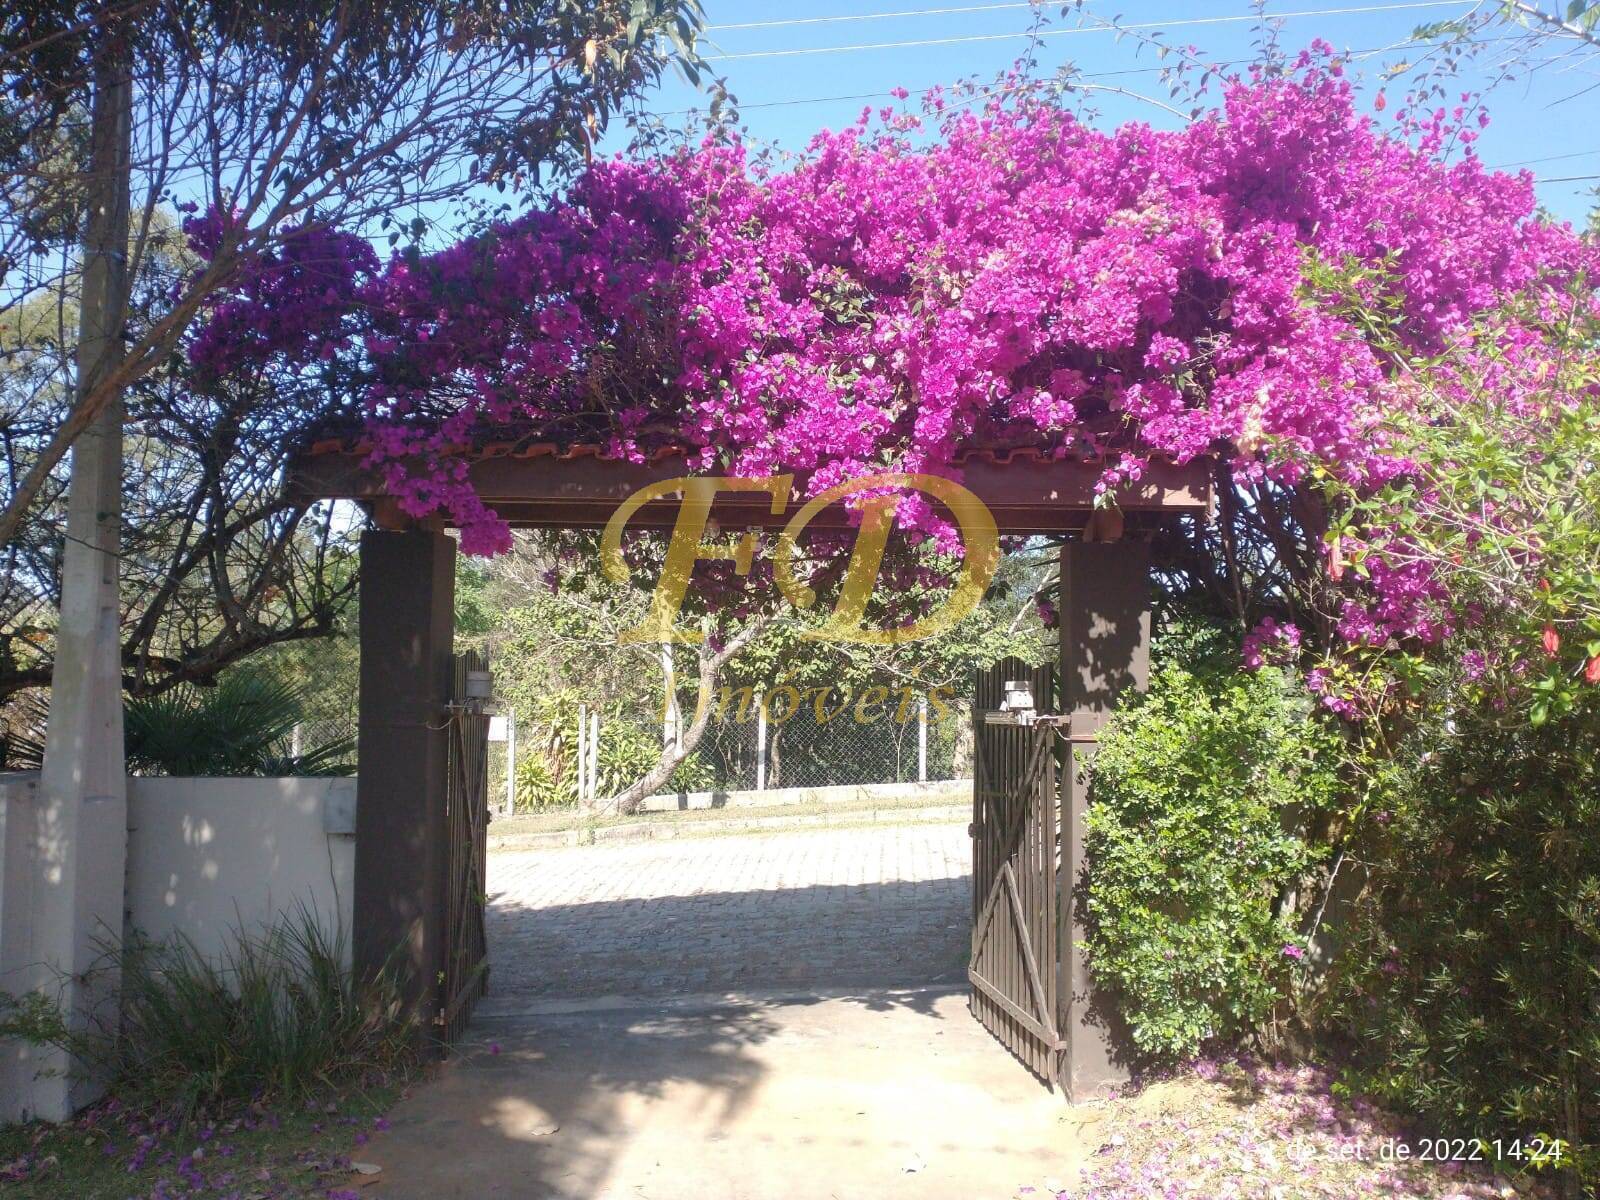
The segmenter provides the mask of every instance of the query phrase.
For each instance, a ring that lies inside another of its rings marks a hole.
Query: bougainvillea
[[[359,240],[317,234],[318,252],[336,259],[286,279],[283,261],[261,266],[272,283],[245,281],[190,347],[201,367],[229,370],[255,358],[336,359],[363,407],[370,458],[411,514],[447,513],[470,552],[493,553],[508,544],[506,526],[472,493],[461,448],[508,430],[641,460],[666,446],[684,449],[692,467],[752,476],[794,470],[813,493],[851,475],[891,467],[956,475],[963,447],[1027,445],[1102,459],[1107,496],[1154,458],[1217,454],[1236,480],[1294,484],[1315,467],[1357,486],[1385,482],[1406,467],[1381,437],[1380,414],[1409,403],[1405,387],[1317,264],[1337,264],[1339,281],[1381,277],[1405,346],[1419,354],[1444,346],[1480,312],[1510,293],[1567,285],[1594,253],[1570,229],[1536,220],[1531,176],[1490,173],[1469,153],[1448,163],[1443,147],[1471,142],[1445,110],[1392,135],[1358,112],[1339,63],[1319,46],[1288,75],[1251,74],[1228,82],[1221,105],[1174,133],[1133,124],[1103,133],[1026,91],[974,107],[929,94],[922,117],[890,108],[815,139],[797,163],[777,172],[751,160],[739,141],[721,136],[659,159],[597,163],[562,199],[431,255],[398,255],[380,269]],[[1352,605],[1341,632],[1354,639],[1426,634],[1427,573],[1374,574],[1377,603]],[[901,522],[942,534],[936,515],[907,499]],[[1506,390],[1518,389],[1515,352],[1501,359]]]

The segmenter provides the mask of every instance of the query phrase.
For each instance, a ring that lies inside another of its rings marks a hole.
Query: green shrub
[[[120,1024],[85,1031],[68,1026],[58,1002],[39,992],[17,997],[0,991],[0,1036],[64,1048],[97,1077],[107,1080],[118,1101],[142,1110],[169,1112],[183,1118],[219,1113],[246,1102],[295,1102],[347,1085],[381,1079],[412,1066],[417,1040],[390,971],[359,984],[345,961],[344,942],[325,933],[312,912],[302,907],[259,933],[235,932],[218,958],[204,956],[184,937],[155,941],[135,936],[102,957],[120,973]]]
[[[294,1101],[404,1065],[413,1051],[413,1031],[403,1018],[398,993],[386,976],[359,986],[344,961],[344,945],[326,934],[309,911],[301,910],[258,934],[236,933],[220,960],[210,960],[185,939],[133,943],[122,958],[122,1027],[119,1035],[88,1051],[114,1079],[116,1094],[124,1100],[196,1113],[261,1098]]]
[[[292,748],[293,730],[302,719],[309,686],[250,670],[225,673],[214,686],[204,688],[186,684],[159,695],[128,700],[125,707],[125,743],[128,768],[137,774],[177,776],[350,775],[354,770],[355,738],[345,737],[296,755]]]
[[[1385,348],[1406,384],[1407,402],[1389,409],[1375,434],[1408,469],[1379,488],[1331,488],[1328,553],[1345,564],[1341,589],[1358,606],[1405,597],[1398,610],[1419,636],[1380,636],[1336,647],[1321,666],[1329,698],[1362,715],[1365,800],[1350,811],[1350,859],[1366,871],[1328,998],[1352,1035],[1364,1086],[1424,1117],[1440,1135],[1502,1142],[1539,1135],[1563,1137],[1566,1195],[1600,1188],[1600,927],[1600,489],[1600,323],[1594,316],[1592,280],[1576,278],[1567,303],[1544,292],[1511,298],[1451,339],[1450,349],[1419,351],[1391,338]],[[1338,288],[1369,328],[1371,288]],[[1536,328],[1548,349],[1527,360],[1517,331]]]
[[[1338,1011],[1359,1054],[1351,1084],[1418,1113],[1442,1133],[1510,1143],[1517,1138],[1562,1138],[1568,1177],[1600,1185],[1600,1157],[1593,1148],[1600,1119],[1600,771],[1594,761],[1600,723],[1593,710],[1535,726],[1480,720],[1434,737],[1416,736],[1388,808],[1372,812],[1358,850],[1369,877],[1346,928],[1336,970]]]
[[[516,764],[515,803],[517,810],[526,811],[575,804],[574,780],[570,773],[558,774],[552,770],[549,761],[541,754],[520,754]]]
[[[1113,716],[1093,764],[1086,836],[1088,953],[1097,982],[1118,1002],[1138,1051],[1152,1061],[1192,1055],[1208,1042],[1238,1037],[1262,1026],[1286,992],[1303,945],[1282,900],[1311,871],[1319,854],[1298,831],[1312,815],[1329,806],[1337,792],[1337,741],[1302,691],[1277,671],[1199,675],[1171,664],[1156,672],[1149,694]]]

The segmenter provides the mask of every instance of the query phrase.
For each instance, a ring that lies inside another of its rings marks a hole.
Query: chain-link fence
[[[726,689],[714,699],[704,735],[666,790],[726,791],[944,781],[970,777],[972,756],[970,706],[948,687],[923,690],[878,686],[855,691],[781,686],[765,694],[749,689]],[[562,784],[575,771],[573,747],[543,725],[529,722],[516,728],[517,807],[572,801],[572,788]],[[649,769],[665,734],[661,712],[601,712],[600,756],[605,786],[614,788]],[[303,755],[335,742],[349,746],[349,763],[354,766],[357,717],[352,714],[311,717],[296,726],[293,752]],[[507,802],[507,728],[503,719],[496,724],[490,753],[491,803],[498,808]],[[682,697],[684,726],[693,721],[693,695]],[[577,726],[576,712],[564,724]]]
[[[340,764],[354,766],[356,761],[356,744],[358,719],[355,713],[304,719],[295,725],[291,735],[291,753],[297,757],[310,754],[330,746],[338,746],[341,751],[334,760]]]
[[[754,720],[740,722],[730,717],[726,719],[712,719],[692,757],[707,777],[707,790],[724,791],[755,789],[760,781],[758,735],[758,726]]]
[[[701,780],[704,790],[737,790],[940,781],[967,777],[971,762],[970,709],[946,687],[926,691],[873,687],[850,693],[836,688],[802,690],[785,685],[763,694],[747,689],[725,689],[715,700],[705,733],[682,775]],[[660,716],[627,714],[607,717],[660,730]],[[685,723],[693,715],[685,705]]]
[[[947,780],[961,777],[960,764],[968,722],[966,712],[946,698],[931,705],[925,697],[879,699],[871,689],[849,697],[817,697],[812,703],[786,704],[782,690],[767,698],[764,783],[767,788],[824,786]]]

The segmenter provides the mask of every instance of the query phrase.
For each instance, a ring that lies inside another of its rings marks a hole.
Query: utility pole
[[[126,780],[123,750],[119,591],[123,410],[120,396],[105,408],[72,447],[59,624],[43,765],[38,791],[31,897],[35,989],[59,998],[70,1027],[81,1032],[97,1017],[115,1020],[117,1005],[116,953],[122,936],[126,841]],[[80,406],[122,362],[129,289],[127,256],[131,181],[131,53],[121,25],[111,24],[95,60],[75,401]],[[42,1051],[29,1082],[34,1116],[62,1121],[98,1094],[104,1082],[86,1078],[64,1050]]]

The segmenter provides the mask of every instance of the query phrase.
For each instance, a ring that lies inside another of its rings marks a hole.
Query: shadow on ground
[[[1025,1073],[967,1014],[964,995],[949,988],[906,992],[871,990],[843,996],[596,1009],[479,1022],[462,1054],[394,1112],[392,1130],[366,1148],[384,1171],[374,1194],[396,1200],[446,1200],[453,1197],[557,1197],[563,1200],[824,1200],[1010,1196],[1019,1183],[1069,1177],[1096,1144],[1097,1111],[1073,1110]]]
[[[393,1129],[367,1148],[383,1174],[372,1195],[398,1200],[504,1197],[580,1200],[830,1200],[1009,1196],[1020,1183],[1073,1176],[1099,1115],[1071,1109],[1024,1071],[968,1014],[964,989],[971,902],[968,877],[763,888],[676,896],[619,896],[543,906],[490,899],[491,988],[459,1055],[393,1113]]]

